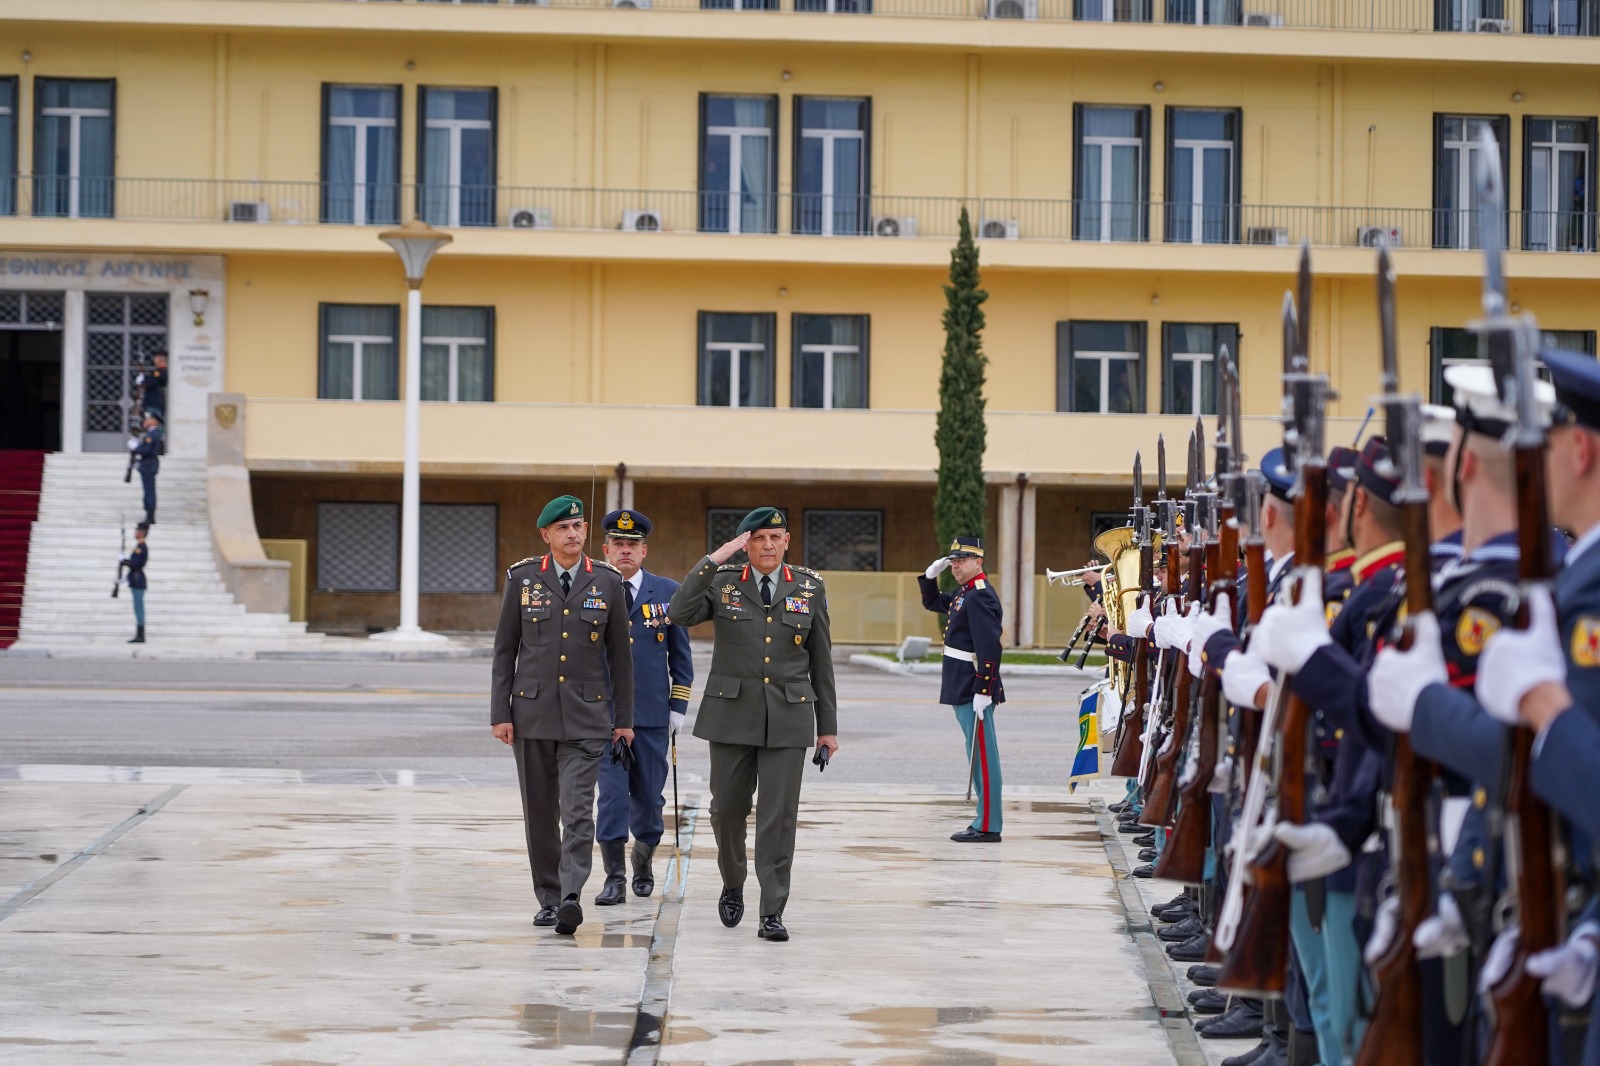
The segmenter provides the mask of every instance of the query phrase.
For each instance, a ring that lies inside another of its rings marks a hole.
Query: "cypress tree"
[[[952,251],[949,284],[943,287],[948,302],[942,318],[946,336],[940,379],[940,403],[935,432],[939,461],[934,518],[941,549],[946,549],[956,535],[982,536],[985,529],[985,487],[983,461],[986,445],[984,383],[987,360],[982,351],[981,335],[986,320],[981,306],[989,296],[980,286],[978,251],[973,240],[968,212],[964,206],[959,219],[959,240]]]

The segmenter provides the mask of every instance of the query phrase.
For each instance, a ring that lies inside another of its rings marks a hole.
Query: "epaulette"
[[[602,567],[620,575],[620,570],[612,564],[602,559],[592,559],[593,563],[598,567]]]
[[[507,568],[508,577],[513,570],[525,565],[538,562],[540,557],[528,557],[513,564]]]
[[[822,575],[816,571],[806,567],[790,564],[791,571],[798,573],[802,573],[815,578],[822,580]]]

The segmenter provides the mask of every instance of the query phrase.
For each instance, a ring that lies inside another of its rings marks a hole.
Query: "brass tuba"
[[[1137,530],[1130,525],[1108,529],[1095,538],[1094,549],[1111,562],[1104,572],[1101,601],[1106,613],[1111,632],[1125,633],[1128,617],[1136,607],[1141,588],[1140,581],[1141,558]],[[1132,680],[1129,664],[1112,659],[1110,663],[1111,675],[1119,693],[1125,698]],[[1159,554],[1163,537],[1158,532],[1151,535],[1154,549]]]

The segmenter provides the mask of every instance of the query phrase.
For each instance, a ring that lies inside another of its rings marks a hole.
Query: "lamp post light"
[[[396,251],[401,260],[409,288],[407,300],[404,401],[404,431],[400,579],[400,621],[397,629],[375,635],[379,638],[415,642],[444,640],[442,636],[422,631],[418,623],[420,499],[420,439],[421,343],[421,286],[428,263],[436,252],[454,238],[416,218],[397,229],[381,232],[378,237]]]

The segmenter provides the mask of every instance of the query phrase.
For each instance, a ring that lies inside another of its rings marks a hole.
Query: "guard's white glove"
[[[1126,620],[1126,636],[1137,639],[1146,639],[1149,635],[1150,628],[1153,623],[1153,617],[1148,605],[1148,596],[1142,598],[1139,604],[1128,616]]]
[[[974,694],[973,699],[973,708],[976,719],[980,722],[984,720],[986,713],[993,703],[992,697],[984,694]]]
[[[1478,701],[1491,716],[1507,724],[1518,725],[1520,703],[1525,695],[1538,685],[1548,682],[1565,683],[1566,659],[1558,628],[1554,603],[1547,589],[1538,588],[1529,595],[1529,627],[1524,630],[1502,628],[1491,636],[1479,660],[1475,690]]]
[[[1392,731],[1403,733],[1411,731],[1416,705],[1423,690],[1432,684],[1448,682],[1447,666],[1443,654],[1438,622],[1432,611],[1426,611],[1412,618],[1413,641],[1409,651],[1387,646],[1379,652],[1368,675],[1369,706],[1376,720]]]
[[[1222,682],[1224,694],[1227,700],[1236,706],[1250,708],[1258,708],[1257,697],[1260,687],[1271,684],[1271,674],[1266,664],[1250,652],[1236,652],[1227,658],[1222,673]]]
[[[1443,893],[1439,896],[1435,914],[1427,918],[1418,925],[1412,940],[1419,958],[1426,959],[1451,956],[1467,949],[1471,942],[1462,916],[1452,894]]]
[[[1187,648],[1192,621],[1190,616],[1180,612],[1175,601],[1169,598],[1161,616],[1154,621],[1154,639],[1159,647],[1181,651]]]
[[[1398,917],[1399,903],[1398,897],[1391,895],[1381,903],[1375,917],[1373,930],[1365,946],[1363,953],[1364,961],[1369,965],[1375,965],[1387,950],[1395,935]]]
[[[1274,828],[1274,834],[1280,842],[1291,849],[1287,872],[1292,883],[1300,883],[1329,875],[1343,869],[1351,863],[1352,856],[1331,826],[1316,821],[1301,825],[1281,821]]]
[[[677,735],[680,731],[686,720],[686,714],[682,712],[673,711],[669,713],[669,725],[670,735]]]
[[[1542,987],[1544,993],[1558,998],[1571,1008],[1580,1008],[1589,1003],[1595,992],[1597,969],[1600,965],[1600,950],[1594,938],[1600,931],[1588,925],[1579,928],[1562,946],[1532,954],[1526,962],[1527,971],[1534,976],[1543,978]]]
[[[139,437],[130,437],[126,445],[131,452],[137,449],[140,443]]]
[[[952,561],[947,557],[940,557],[930,564],[925,570],[924,575],[927,579],[932,580],[937,579],[939,575],[950,567]]]
[[[1194,616],[1191,628],[1189,650],[1189,667],[1193,677],[1200,678],[1203,673],[1203,651],[1206,644],[1216,633],[1233,630],[1231,598],[1226,594],[1220,594],[1216,598],[1209,612],[1199,612]]]
[[[1480,973],[1479,990],[1481,994],[1486,994],[1505,977],[1515,959],[1520,938],[1520,927],[1516,925],[1508,925],[1494,940]]]
[[[1297,673],[1319,648],[1330,643],[1322,594],[1322,578],[1320,572],[1312,571],[1305,578],[1301,586],[1299,603],[1279,602],[1268,608],[1251,634],[1250,650],[1270,665],[1282,671]]]
[[[1231,787],[1234,773],[1234,761],[1232,755],[1226,755],[1217,760],[1214,769],[1212,779],[1208,786],[1208,792],[1221,795],[1228,793]]]

